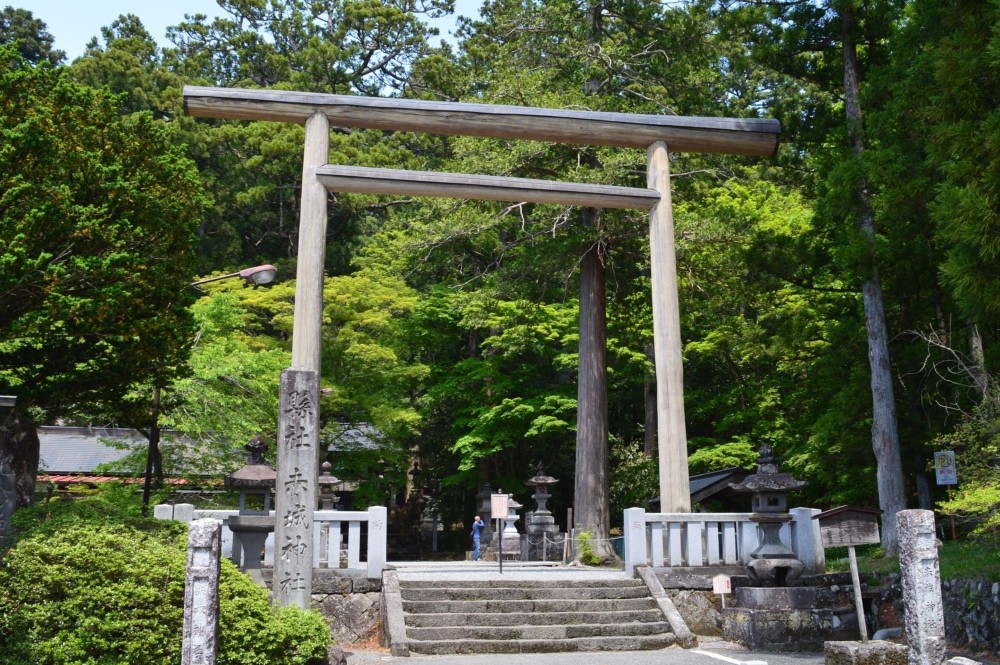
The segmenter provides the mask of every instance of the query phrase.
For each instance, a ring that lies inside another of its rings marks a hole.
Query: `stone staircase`
[[[602,581],[533,580],[439,581],[416,581],[392,580],[387,587],[387,604],[401,604],[402,622],[388,609],[388,629],[393,655],[436,655],[443,654],[571,652],[576,651],[611,651],[660,649],[674,645],[677,641],[663,610],[641,579],[624,579]]]

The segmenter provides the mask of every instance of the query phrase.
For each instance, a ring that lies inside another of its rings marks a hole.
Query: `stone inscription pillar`
[[[318,371],[289,369],[281,372],[278,450],[275,491],[276,518],[275,529],[275,562],[272,592],[280,605],[294,605],[304,609],[309,607],[312,584],[313,560],[313,520],[317,497],[318,440]]]
[[[896,514],[897,520],[900,568],[903,592],[906,637],[909,648],[909,665],[939,665],[944,661],[946,641],[936,534],[933,512],[925,510],[904,510]]]
[[[189,527],[182,644],[182,665],[215,665],[218,640],[218,593],[221,541],[221,522],[213,519],[201,519],[190,522]]]

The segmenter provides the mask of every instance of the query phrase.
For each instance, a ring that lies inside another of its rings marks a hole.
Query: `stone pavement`
[[[668,649],[648,651],[594,652],[575,652],[531,654],[462,655],[393,657],[386,652],[356,650],[346,647],[348,665],[380,665],[384,663],[401,665],[624,665],[825,665],[824,653],[772,653],[750,652],[737,645],[714,638],[699,637],[699,648],[689,650],[673,647]]]

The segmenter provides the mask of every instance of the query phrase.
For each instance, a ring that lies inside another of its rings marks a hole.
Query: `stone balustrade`
[[[386,562],[387,513],[385,507],[378,506],[362,511],[318,510],[314,512],[313,544],[314,569],[335,569],[364,570],[367,577],[380,577]],[[228,519],[238,514],[238,510],[198,510],[192,504],[161,504],[154,507],[154,516],[159,519],[175,520],[188,523],[195,519],[212,518],[222,522],[222,553],[239,564],[242,560],[242,552],[228,525]],[[263,562],[265,566],[274,566],[274,536],[272,532],[266,541]],[[368,542],[362,553],[362,545],[365,535]]]
[[[705,568],[745,565],[758,544],[757,524],[750,520],[751,513],[650,513],[640,508],[629,508],[624,511],[624,553],[626,574],[631,575],[635,566]],[[805,573],[820,573],[825,571],[825,557],[820,538],[818,524],[812,518],[819,510],[808,508],[794,508],[789,511],[793,520],[782,526],[780,533],[782,540],[805,565]]]

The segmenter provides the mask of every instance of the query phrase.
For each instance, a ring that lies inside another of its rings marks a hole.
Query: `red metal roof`
[[[96,484],[108,482],[119,482],[129,484],[135,484],[144,482],[143,478],[117,476],[95,475],[71,474],[47,474],[41,473],[37,475],[37,482],[50,482],[54,484]],[[163,483],[178,485],[182,485],[187,484],[187,480],[183,478],[165,478]]]

